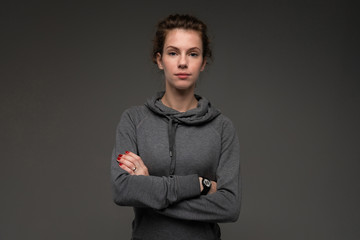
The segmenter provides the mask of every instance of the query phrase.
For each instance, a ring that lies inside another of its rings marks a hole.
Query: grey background
[[[109,162],[114,140],[116,125],[123,110],[133,105],[141,104],[162,87],[162,76],[150,60],[151,40],[158,20],[174,12],[195,14],[209,25],[216,60],[208,66],[198,85],[197,92],[205,96],[235,123],[240,138],[242,153],[241,159],[243,187],[242,211],[238,223],[222,224],[223,239],[360,239],[359,216],[359,173],[360,148],[359,39],[358,9],[352,1],[239,1],[235,4],[209,0],[205,1],[164,1],[123,3],[119,1],[22,1],[3,2],[1,8],[0,131],[1,148],[0,177],[0,239],[129,239],[131,231],[132,209],[117,206],[112,202],[109,172]]]

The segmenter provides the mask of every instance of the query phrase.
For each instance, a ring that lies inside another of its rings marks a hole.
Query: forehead
[[[175,29],[171,30],[167,33],[165,41],[164,48],[171,46],[176,47],[180,49],[185,48],[192,48],[196,47],[200,49],[202,49],[202,43],[201,34],[198,32],[193,30],[179,29]]]

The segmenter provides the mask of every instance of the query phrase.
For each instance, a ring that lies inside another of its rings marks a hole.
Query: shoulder
[[[220,113],[213,121],[214,125],[218,130],[222,131],[226,129],[230,130],[235,131],[235,128],[233,123],[230,118],[229,118],[222,113]]]
[[[121,113],[121,118],[120,122],[130,122],[135,125],[136,125],[144,119],[148,117],[151,113],[149,109],[145,106],[143,105],[139,105],[141,106],[134,106],[130,107],[123,111],[122,115]]]
[[[231,119],[223,114],[221,112],[210,124],[212,129],[217,132],[218,136],[220,137],[221,141],[225,141],[228,139],[232,139],[237,136],[237,131]]]
[[[148,108],[147,107],[143,105],[138,105],[140,106],[133,106],[126,109],[123,113],[123,115],[127,115],[135,117],[147,115],[149,112]]]

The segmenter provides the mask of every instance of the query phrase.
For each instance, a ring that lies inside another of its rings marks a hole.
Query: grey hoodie
[[[167,107],[160,100],[165,92],[161,92],[146,102],[145,106],[138,106],[130,108],[124,112],[117,127],[116,140],[112,156],[111,167],[111,173],[115,203],[122,206],[134,206],[135,217],[133,223],[132,239],[157,240],[168,239],[193,239],[202,240],[220,239],[220,229],[217,223],[222,222],[232,222],[237,220],[239,215],[241,194],[240,189],[240,180],[239,145],[236,132],[230,120],[213,107],[205,98],[195,95],[198,100],[198,107],[183,113]],[[132,176],[118,166],[116,159],[118,154],[122,154],[126,151],[131,151],[140,156],[147,167],[151,176]],[[199,175],[217,182],[217,192],[212,194],[200,195]]]

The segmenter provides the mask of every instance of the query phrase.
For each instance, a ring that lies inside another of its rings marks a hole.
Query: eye
[[[189,54],[191,57],[195,57],[199,56],[199,54],[195,52],[193,52]]]
[[[176,56],[176,52],[172,51],[167,53],[169,54],[167,55],[172,56]]]

